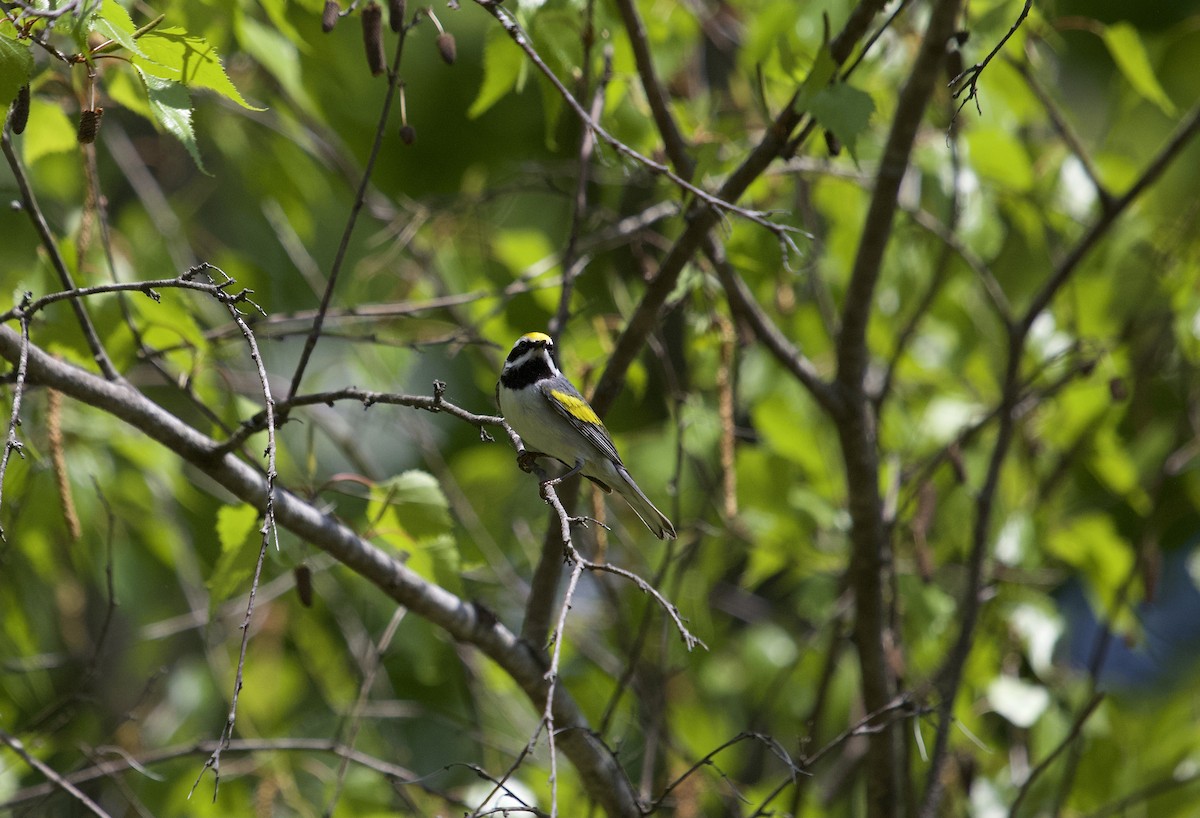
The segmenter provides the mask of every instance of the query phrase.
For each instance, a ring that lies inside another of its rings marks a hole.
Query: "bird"
[[[496,389],[498,406],[506,422],[521,438],[531,456],[547,455],[560,461],[570,469],[555,482],[579,472],[607,493],[615,491],[623,497],[646,526],[660,539],[676,539],[676,532],[670,520],[658,510],[629,474],[607,429],[584,397],[554,364],[554,340],[543,332],[528,332],[517,339],[506,359]]]

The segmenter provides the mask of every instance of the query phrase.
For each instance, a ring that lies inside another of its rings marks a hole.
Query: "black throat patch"
[[[517,390],[525,388],[539,380],[551,377],[553,373],[547,359],[539,355],[530,359],[520,366],[509,368],[501,374],[500,383],[507,388]]]

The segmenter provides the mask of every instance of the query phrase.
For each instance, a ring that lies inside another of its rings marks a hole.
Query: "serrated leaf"
[[[7,106],[15,99],[20,88],[30,82],[34,68],[34,62],[30,49],[25,44],[0,34],[0,107]]]
[[[831,86],[827,86],[813,96],[808,106],[809,111],[815,119],[844,145],[852,157],[855,155],[855,144],[858,136],[866,130],[871,116],[875,109],[873,99],[866,93],[845,83],[838,83]]]
[[[210,595],[210,604],[215,605],[229,598],[241,588],[252,574],[258,549],[261,545],[261,538],[257,530],[259,512],[251,506],[244,504],[236,506],[224,506],[218,511],[216,530],[221,549],[221,554],[206,584]]]
[[[29,118],[22,146],[23,157],[27,165],[32,165],[45,156],[57,153],[76,151],[78,144],[76,136],[76,128],[59,105],[41,100],[36,96],[31,99]]]
[[[191,97],[186,87],[174,81],[149,74],[138,67],[138,73],[146,89],[151,112],[157,124],[180,141],[189,152],[197,166],[202,172],[207,173],[200,156],[191,119],[192,115]]]
[[[137,30],[127,10],[114,0],[104,0],[98,12],[91,21],[91,29],[98,34],[118,44],[131,53],[142,57],[146,56],[139,46],[133,35]]]
[[[483,80],[476,97],[466,114],[472,119],[479,117],[510,92],[518,89],[525,75],[526,61],[523,54],[502,29],[497,28],[490,31],[485,43],[483,57]]]
[[[214,47],[204,38],[189,34],[179,27],[165,27],[149,32],[137,40],[145,56],[133,56],[132,61],[144,74],[175,82],[191,88],[205,88],[216,92],[249,110],[264,110],[250,105],[244,100],[227,76]]]
[[[1104,28],[1102,38],[1121,73],[1140,96],[1154,104],[1170,117],[1176,115],[1176,108],[1157,79],[1143,43],[1136,29],[1128,23],[1118,23]]]

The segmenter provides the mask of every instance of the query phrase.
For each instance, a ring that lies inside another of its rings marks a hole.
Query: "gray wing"
[[[586,439],[597,448],[600,453],[621,465],[621,460],[614,443],[609,434],[598,418],[596,423],[585,423],[574,416],[551,394],[552,386],[538,386],[539,390],[550,406],[563,417]],[[559,389],[568,399],[580,401],[587,411],[595,415],[591,408],[578,392],[572,388],[570,391]]]

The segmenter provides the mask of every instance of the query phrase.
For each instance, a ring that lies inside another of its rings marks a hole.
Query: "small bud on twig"
[[[332,31],[338,21],[340,13],[340,7],[336,0],[326,0],[323,10],[321,28],[324,33],[328,33]]]
[[[368,65],[373,76],[377,76],[384,73],[386,62],[382,31],[382,8],[373,0],[363,9],[361,17],[364,43]]]

